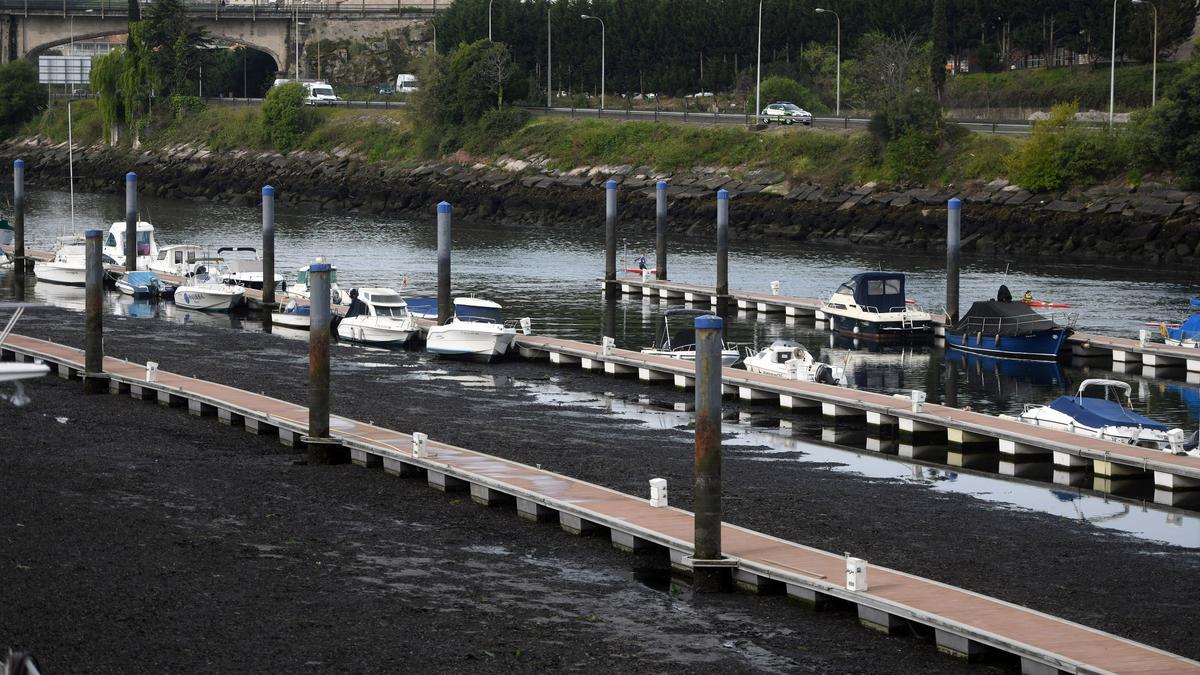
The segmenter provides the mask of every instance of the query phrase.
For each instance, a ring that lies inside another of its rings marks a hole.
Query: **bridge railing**
[[[449,7],[452,0],[326,0],[184,0],[184,4],[190,14],[218,18],[225,16],[238,17],[265,15],[359,14],[423,14],[441,11]],[[124,0],[0,0],[0,14],[41,14],[108,16],[126,16],[128,5]],[[143,7],[154,2],[143,0]]]

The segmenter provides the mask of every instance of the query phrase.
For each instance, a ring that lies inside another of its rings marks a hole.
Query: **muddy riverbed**
[[[22,493],[16,513],[47,530],[36,538],[7,521],[7,536],[37,552],[32,566],[6,545],[7,569],[30,575],[21,586],[58,639],[54,648],[84,659],[91,641],[138,631],[124,625],[137,616],[152,636],[137,635],[160,659],[219,659],[223,648],[268,667],[365,662],[438,664],[453,643],[484,667],[627,667],[659,655],[680,666],[891,671],[954,666],[925,647],[898,648],[844,620],[813,624],[820,638],[798,634],[815,617],[781,603],[748,598],[678,600],[630,580],[630,560],[568,537],[371,470],[297,466],[274,444],[182,414],[113,397],[81,398],[75,385],[37,384],[35,406],[17,416],[16,438],[42,454],[2,455]],[[1189,656],[1200,657],[1200,553],[1112,533],[1084,522],[1001,506],[900,481],[869,479],[739,447],[726,448],[725,476],[727,521],[979,591]],[[641,496],[650,477],[667,477],[675,505],[690,507],[691,437],[686,429],[648,427],[538,393],[544,390],[633,396],[648,390],[637,382],[516,361],[490,365],[432,361],[424,354],[334,347],[335,412],[529,463]],[[277,336],[106,317],[108,353],[305,403],[306,344]],[[82,314],[40,309],[22,321],[20,333],[81,345]],[[616,575],[590,585],[546,573],[561,558],[580,572]],[[643,603],[669,619],[670,627],[643,626]],[[654,397],[683,402],[691,395],[654,386]],[[29,644],[36,631],[0,636],[11,643]],[[115,436],[121,428],[138,440],[132,452]],[[675,625],[677,605],[685,606],[691,628]],[[754,612],[765,612],[761,631],[750,633]],[[501,567],[500,581],[479,573]],[[415,580],[411,568],[435,573]],[[578,600],[558,604],[560,592]]]

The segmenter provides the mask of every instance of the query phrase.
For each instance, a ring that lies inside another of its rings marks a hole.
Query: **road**
[[[660,121],[678,124],[711,125],[749,125],[753,117],[742,113],[691,113],[687,112],[621,109],[573,108],[524,106],[530,113],[537,116],[554,116],[578,119],[601,119],[619,121]],[[1031,125],[1027,123],[951,120],[970,131],[985,134],[1023,136],[1030,134]],[[816,117],[812,126],[833,129],[865,129],[870,121],[866,118],[842,117]],[[406,105],[405,101],[385,100],[348,100],[333,104],[341,107],[381,109],[404,109]],[[261,104],[261,98],[208,98],[205,102],[234,105],[241,104]]]

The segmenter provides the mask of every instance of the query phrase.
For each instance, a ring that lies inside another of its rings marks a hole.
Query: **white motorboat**
[[[832,330],[857,337],[879,340],[904,340],[932,336],[933,316],[907,301],[905,293],[905,277],[902,273],[882,272],[859,273],[838,288],[817,312],[817,320],[830,320]]]
[[[1189,438],[1182,429],[1168,429],[1166,425],[1132,411],[1131,386],[1125,382],[1103,379],[1087,379],[1082,382],[1074,396],[1062,396],[1047,405],[1026,405],[1018,420],[1027,424],[1061,430],[1086,436],[1179,454],[1200,456],[1195,431]]]
[[[337,332],[340,339],[382,346],[399,346],[407,342],[420,328],[415,318],[409,314],[405,300],[392,288],[363,288],[350,290],[349,295],[351,301],[348,311],[338,324]]]
[[[200,264],[184,284],[179,286],[174,293],[174,301],[177,306],[195,310],[224,312],[232,309],[244,299],[245,288],[239,285],[223,283],[218,273],[210,275],[205,264]]]
[[[1,398],[6,398],[14,405],[19,407],[28,403],[30,399],[25,393],[21,383],[22,380],[44,376],[50,371],[49,366],[39,361],[35,363],[13,362],[0,362],[0,382],[15,382],[16,392],[10,396]],[[0,345],[6,340],[24,311],[23,306],[17,306],[5,327],[0,332]]]
[[[310,298],[309,267],[305,266],[297,271],[297,279],[293,282],[288,282],[286,286],[286,294],[306,301]],[[337,305],[343,304],[348,305],[350,301],[347,294],[340,290],[337,284],[337,267],[331,265],[330,278],[331,303]]]
[[[202,247],[195,245],[186,244],[180,245],[165,246],[158,249],[153,259],[147,264],[145,268],[161,274],[166,274],[181,277],[185,277],[194,272],[203,254]],[[138,269],[143,269],[140,264]]]
[[[257,250],[252,247],[220,247],[216,254],[224,260],[226,268],[225,280],[231,280],[246,288],[258,290],[263,289],[263,259],[257,255]],[[282,294],[286,289],[286,281],[282,275],[274,273],[275,291]],[[249,257],[236,257],[226,256],[225,253],[250,253]]]
[[[663,316],[657,331],[654,347],[642,348],[641,353],[649,355],[669,357],[689,361],[696,361],[696,340],[694,324],[697,317],[713,314],[705,310],[679,308],[668,310]],[[722,339],[721,358],[723,367],[734,366],[742,357],[737,350],[728,346]]]
[[[500,305],[487,300],[475,298],[454,298],[455,314],[447,323],[429,328],[427,338],[427,350],[438,355],[467,357],[487,362],[506,353],[516,337],[516,325],[502,322]],[[529,325],[528,319],[522,319],[520,323],[527,334]]]
[[[149,268],[150,264],[158,258],[159,251],[154,234],[154,228],[152,224],[140,220],[136,225],[136,250],[137,254],[136,265],[138,270],[144,270]],[[103,254],[117,265],[125,267],[126,222],[113,222],[104,240]]]
[[[271,313],[272,324],[303,330],[308,330],[310,326],[310,307],[307,303],[301,304],[294,298]]]
[[[55,256],[53,261],[39,261],[35,263],[34,273],[38,280],[51,283],[74,286],[86,286],[86,244],[84,238],[77,236],[65,236],[58,238],[55,250]]]
[[[767,347],[757,351],[749,350],[742,364],[749,372],[776,376],[786,379],[835,385],[842,384],[845,368],[818,362],[804,346],[796,342],[784,340],[777,340]]]

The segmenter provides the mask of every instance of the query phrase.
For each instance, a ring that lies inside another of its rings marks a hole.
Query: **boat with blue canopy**
[[[905,274],[879,271],[857,274],[837,289],[817,312],[817,320],[828,319],[834,331],[857,337],[881,340],[906,340],[932,336],[933,316],[908,301],[905,294]]]
[[[1165,330],[1165,343],[1171,346],[1194,348],[1200,346],[1200,311],[1194,313],[1177,327],[1164,326]],[[1196,310],[1200,310],[1200,298],[1193,298],[1190,302],[1191,307]]]

